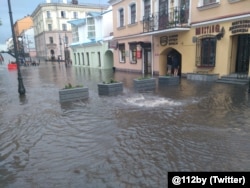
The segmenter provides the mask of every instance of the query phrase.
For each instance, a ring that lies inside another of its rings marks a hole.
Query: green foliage
[[[118,81],[117,81],[112,78],[111,78],[109,82],[107,82],[103,81],[103,84],[107,84],[118,83]]]
[[[65,85],[64,89],[70,89],[74,88],[83,87],[83,85],[78,85],[74,86],[73,87],[71,83],[68,83],[68,85]]]

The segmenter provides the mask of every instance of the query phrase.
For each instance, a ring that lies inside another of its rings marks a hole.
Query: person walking
[[[0,54],[0,64],[3,64],[4,60],[4,59],[1,53]]]
[[[174,76],[178,76],[179,64],[180,64],[179,61],[177,54],[176,53],[173,57],[173,64],[174,72]]]
[[[172,57],[173,56],[169,55],[167,57],[167,71],[168,75],[171,75],[172,73]]]

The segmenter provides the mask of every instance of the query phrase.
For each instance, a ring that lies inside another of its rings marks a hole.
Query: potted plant
[[[81,85],[72,86],[70,83],[67,85],[65,85],[65,87],[63,89],[59,90],[59,98],[60,102],[64,102],[78,100],[87,99],[89,96],[88,88]]]
[[[101,95],[106,95],[108,96],[113,95],[117,95],[122,93],[123,91],[123,83],[121,82],[119,82],[113,79],[110,79],[110,81],[106,82],[99,83],[98,86],[98,94]]]
[[[143,76],[139,78],[133,80],[134,90],[139,92],[144,91],[146,91],[155,90],[156,86],[156,79],[150,76]]]
[[[179,85],[180,81],[180,80],[179,76],[174,76],[170,74],[166,74],[165,76],[160,76],[158,77],[158,81],[159,85]]]

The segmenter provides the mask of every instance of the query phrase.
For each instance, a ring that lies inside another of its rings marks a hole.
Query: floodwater
[[[172,171],[250,171],[250,95],[247,91],[249,86],[230,85],[187,80],[182,78],[180,86],[157,87],[156,92],[137,93],[133,91],[133,79],[141,75],[133,73],[114,72],[115,79],[124,83],[124,91],[122,95],[109,97],[97,95],[97,83],[107,80],[113,76],[113,72],[87,68],[67,67],[49,62],[42,62],[39,67],[21,67],[22,76],[26,91],[26,98],[18,98],[17,72],[8,70],[5,66],[0,66],[0,188],[7,188],[77,188],[81,187],[86,188],[156,188],[167,187],[167,172]],[[70,102],[60,104],[58,90],[68,83],[75,85],[80,84],[89,87],[89,100]]]

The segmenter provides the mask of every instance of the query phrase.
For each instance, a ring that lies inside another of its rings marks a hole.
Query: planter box
[[[135,79],[133,80],[134,86],[134,90],[139,92],[144,91],[150,91],[155,90],[156,86],[156,79],[154,78],[149,78],[145,79]]]
[[[192,80],[207,81],[214,81],[218,80],[219,76],[219,74],[210,74],[194,73],[187,73],[187,79]]]
[[[87,87],[79,87],[79,88],[63,89],[59,90],[59,98],[60,102],[64,102],[78,100],[87,99],[89,96],[89,92]]]
[[[159,76],[158,81],[159,85],[178,85],[180,84],[180,80],[179,76]]]
[[[117,82],[119,83],[111,83],[107,84],[99,83],[98,86],[98,91],[99,95],[106,95],[108,96],[113,95],[117,95],[122,93],[123,91],[123,83],[121,82]]]

